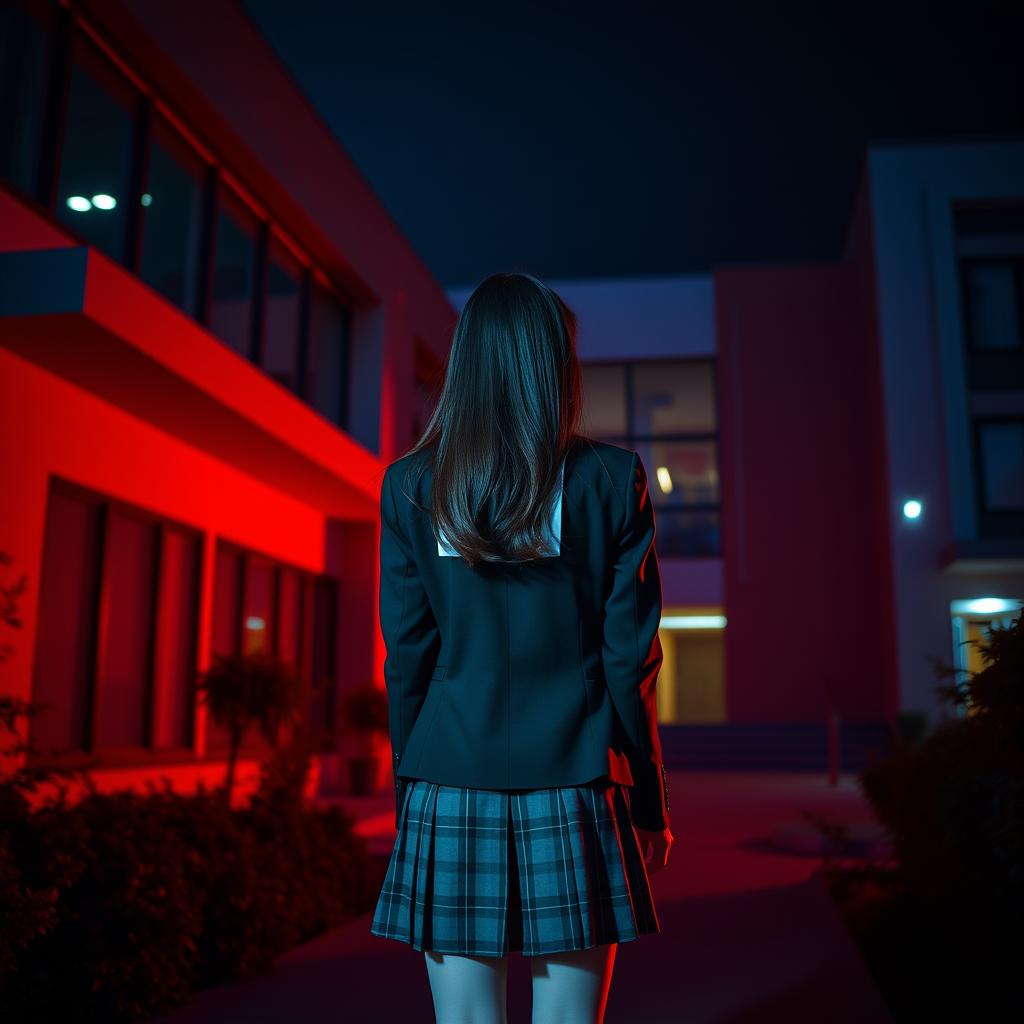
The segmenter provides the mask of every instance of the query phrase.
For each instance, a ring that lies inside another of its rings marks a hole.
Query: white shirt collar
[[[550,530],[553,540],[553,549],[547,557],[557,557],[560,553],[562,496],[564,481],[565,460],[563,460],[559,472],[559,480],[558,489],[550,523]],[[438,539],[438,555],[446,557],[453,557],[457,555],[456,551]]]

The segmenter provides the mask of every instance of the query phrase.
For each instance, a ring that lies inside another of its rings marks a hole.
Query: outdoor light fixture
[[[994,597],[984,597],[980,598],[951,601],[951,609],[955,614],[998,615],[1008,613],[1014,613],[1020,610],[1021,602],[1019,601]]]
[[[923,506],[921,502],[917,500],[907,500],[903,506],[903,513],[905,518],[910,519],[916,519],[920,517],[923,510]]]
[[[116,200],[112,195],[101,193],[93,196],[92,201],[93,205],[99,209],[108,210],[113,209],[116,205]]]
[[[78,212],[85,212],[92,208],[92,202],[86,197],[78,195],[68,196],[65,204],[72,210]]]
[[[660,628],[673,629],[723,629],[726,624],[726,617],[722,615],[695,615],[673,615],[663,616],[660,621]]]

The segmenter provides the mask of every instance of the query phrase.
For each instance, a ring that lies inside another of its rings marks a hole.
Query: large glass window
[[[228,170],[215,174],[210,156],[198,153],[181,121],[165,107],[156,89],[151,93],[121,69],[113,47],[98,44],[74,7],[41,0],[17,0],[0,6],[0,176],[24,193],[49,204],[53,217],[137,275],[172,303],[207,326],[210,331],[341,428],[347,425],[349,310],[336,299],[324,274],[310,265],[283,227],[255,214]],[[123,57],[133,76],[145,74],[126,53]]]
[[[141,199],[144,219],[140,273],[143,279],[178,307],[193,316],[199,316],[198,296],[199,292],[203,202],[208,168],[183,141],[165,119],[157,115],[153,118],[147,180]]]
[[[1018,202],[966,203],[953,209],[960,270],[964,358],[973,437],[975,503],[978,537],[1019,537],[1024,531],[1024,323],[1024,203]]]
[[[972,262],[965,267],[969,318],[969,337],[973,346],[980,349],[1015,349],[1021,347],[1022,339],[1020,317],[1020,290],[1018,286],[1018,269],[1013,260]]]
[[[159,621],[156,642],[154,692],[154,733],[152,745],[157,748],[183,748],[192,746],[193,709],[195,700],[194,683],[197,665],[197,640],[195,626],[198,614],[201,545],[198,537],[166,526],[162,536],[160,582],[158,597]]]
[[[316,576],[221,540],[218,546],[214,605],[214,649],[216,654],[270,653],[294,666],[304,686],[302,701],[308,701],[311,681],[325,684],[325,688],[311,712],[325,716],[333,706],[334,648],[337,629],[334,617],[337,583],[329,577]],[[207,717],[207,750],[222,752],[230,740],[225,730]],[[257,751],[265,744],[254,731],[245,737],[245,747]]]
[[[219,196],[213,260],[213,289],[210,313],[210,329],[234,349],[248,358],[253,355],[253,318],[255,293],[258,226],[256,219],[233,193],[225,186]]]
[[[335,726],[336,703],[335,675],[337,654],[335,640],[337,635],[338,589],[335,581],[326,577],[318,577],[315,582],[314,600],[313,661],[311,668],[311,678],[313,685],[313,701],[310,711],[311,723],[329,731]]]
[[[33,699],[53,705],[33,721],[33,738],[41,753],[71,751],[143,753],[146,749],[190,747],[192,732],[198,615],[199,534],[63,481],[53,480],[48,500],[33,686]]]
[[[0,175],[26,194],[36,198],[48,81],[50,72],[54,10],[50,3],[22,1],[0,5]]]
[[[113,259],[124,263],[126,249],[132,146],[139,97],[128,83],[87,38],[78,32],[75,37],[68,103],[58,180],[56,216]]]
[[[299,346],[301,266],[276,240],[271,243],[266,296],[262,366],[270,376],[292,391],[298,391],[298,360]]]
[[[31,739],[41,754],[86,750],[91,732],[91,697],[93,684],[104,509],[100,502],[51,488],[47,506],[34,665],[33,700],[41,705],[40,713],[31,719]]]
[[[637,451],[647,469],[649,490],[656,509],[658,554],[664,557],[716,555],[720,552],[718,451],[714,364],[710,360],[690,360],[592,364],[583,366],[584,396],[584,433]]]
[[[250,556],[246,564],[243,616],[243,652],[247,654],[254,653],[276,653],[274,640],[275,592],[274,566],[267,561]]]
[[[304,668],[302,645],[303,610],[303,590],[305,578],[296,571],[288,567],[282,567],[279,572],[277,653],[280,657],[300,669]]]
[[[347,418],[346,395],[348,384],[348,312],[325,290],[315,284],[312,290],[310,305],[307,383],[307,400],[323,415],[333,423],[344,426]]]
[[[98,685],[97,746],[115,748],[142,747],[147,740],[147,703],[151,641],[153,637],[155,564],[157,533],[155,525],[115,512],[109,516],[105,560],[105,612],[101,626],[101,655]]]
[[[978,425],[983,506],[987,510],[998,510],[1024,512],[1024,418],[1016,420],[980,421]]]

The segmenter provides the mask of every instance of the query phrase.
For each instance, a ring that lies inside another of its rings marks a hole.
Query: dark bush
[[[219,791],[202,788],[190,796],[151,786],[149,792],[90,793],[72,805],[60,794],[31,809],[17,777],[0,782],[0,1020],[112,1022],[142,1020],[184,1002],[196,987],[264,971],[285,950],[372,907],[384,869],[368,856],[364,841],[353,833],[351,817],[339,808],[312,810],[297,796],[308,760],[303,748],[292,748],[266,766],[261,786],[246,808],[228,808]]]
[[[865,792],[893,840],[896,866],[888,872],[877,870],[860,879],[834,870],[831,884],[881,983],[908,1020],[924,1009],[908,986],[942,975],[942,1008],[986,1020],[1024,1020],[1024,975],[1020,970],[1024,943],[1024,615],[1005,628],[994,627],[986,644],[977,642],[985,666],[967,681],[943,688],[940,695],[965,713],[941,724],[921,741],[900,743],[891,755],[862,771],[860,778]],[[954,669],[939,667],[940,674],[954,676]],[[901,943],[894,947],[893,936],[899,934]]]

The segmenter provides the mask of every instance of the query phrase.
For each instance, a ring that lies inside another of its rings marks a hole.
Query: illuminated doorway
[[[687,607],[664,610],[660,632],[664,659],[658,683],[658,717],[662,724],[719,723],[726,721],[724,671],[724,636],[725,618],[720,607]]]
[[[961,686],[974,673],[979,672],[985,667],[978,644],[987,645],[989,631],[994,627],[1005,629],[1020,615],[1024,600],[994,597],[977,598],[951,601],[950,607],[951,611],[953,647],[953,665],[957,669],[956,682]],[[960,707],[960,713],[965,713],[965,709]]]

